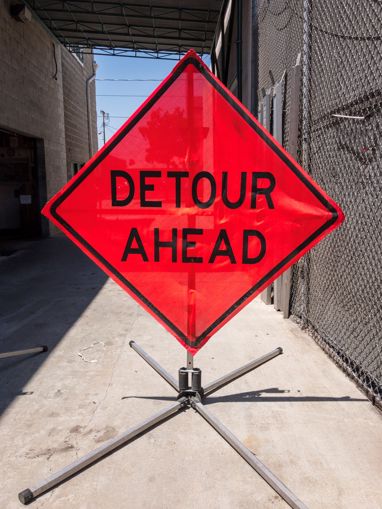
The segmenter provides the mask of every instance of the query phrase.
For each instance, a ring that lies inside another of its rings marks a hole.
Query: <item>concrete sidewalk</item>
[[[128,347],[132,338],[174,375],[185,362],[186,351],[152,318],[65,239],[59,238],[29,244],[23,251],[0,261],[0,352],[47,343],[51,351],[32,357],[0,360],[0,411],[1,476],[0,505],[2,509],[20,508],[18,493],[167,405],[175,392]],[[382,416],[314,342],[292,322],[257,300],[248,306],[218,333],[195,358],[195,365],[202,368],[205,383],[279,346],[284,349],[284,354],[211,396],[209,409],[225,424],[310,508],[378,509],[382,507],[381,479],[382,461]],[[30,507],[49,509],[190,509],[283,508],[288,506],[193,410],[177,416],[35,501]]]

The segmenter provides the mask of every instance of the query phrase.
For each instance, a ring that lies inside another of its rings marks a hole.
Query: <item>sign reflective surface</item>
[[[343,221],[343,215],[340,209],[219,81],[214,76],[194,52],[188,52],[169,76],[115,135],[45,207],[43,212],[107,273],[156,318],[193,354],[226,322],[293,263]]]

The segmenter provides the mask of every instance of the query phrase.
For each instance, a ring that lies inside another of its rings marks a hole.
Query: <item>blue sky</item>
[[[102,146],[103,142],[101,109],[110,114],[110,119],[106,128],[106,142],[126,120],[171,71],[178,61],[141,58],[102,56],[94,56],[98,65],[96,86],[97,102],[98,138],[98,147]],[[129,80],[160,80],[158,81],[103,81],[112,79],[116,80],[120,79]],[[209,65],[209,57],[204,57],[205,62]]]

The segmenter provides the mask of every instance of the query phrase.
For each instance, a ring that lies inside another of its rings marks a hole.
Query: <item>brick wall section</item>
[[[89,54],[84,54],[84,62],[82,63],[65,48],[61,46],[61,55],[63,78],[63,91],[66,149],[66,154],[68,177],[71,177],[71,167],[72,163],[84,163],[94,154],[97,149],[97,135],[95,85],[95,80],[91,81],[88,86],[88,103],[87,101],[87,79],[91,77],[94,73],[93,64],[93,57]],[[89,135],[88,125],[92,127]],[[89,103],[89,118],[88,115],[88,105]]]
[[[64,123],[62,77],[61,68],[61,53],[60,46],[35,20],[25,23],[18,22],[11,17],[9,13],[10,0],[2,0],[0,6],[0,127],[44,140],[44,146],[48,196],[52,196],[67,180],[66,169],[65,132]],[[55,52],[57,67],[54,57]]]
[[[48,198],[54,194],[67,182],[72,162],[84,163],[89,159],[88,119],[86,100],[86,79],[93,74],[92,55],[85,55],[84,65],[80,64],[34,17],[31,22],[21,23],[10,17],[10,0],[0,0],[0,128],[15,132],[43,140],[47,191]],[[93,154],[97,149],[97,129],[95,81],[89,87],[90,120],[92,132],[92,148]]]

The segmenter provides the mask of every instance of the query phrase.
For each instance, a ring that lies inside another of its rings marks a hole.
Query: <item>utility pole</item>
[[[104,145],[106,140],[105,137],[105,126],[106,128],[105,119],[105,115],[106,115],[105,111],[101,110],[102,117],[102,121],[103,137],[103,143]]]
[[[105,129],[107,124],[105,123],[108,122],[109,122],[110,116],[109,118],[109,113],[104,112],[106,111],[101,110],[100,112],[102,115],[102,124],[103,140],[103,144],[105,144],[106,140],[106,133]]]

